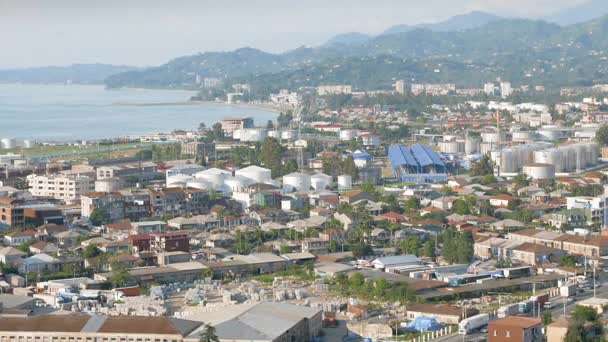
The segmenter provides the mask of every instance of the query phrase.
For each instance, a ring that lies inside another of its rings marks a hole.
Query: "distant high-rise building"
[[[490,82],[484,84],[484,93],[489,96],[493,96],[495,93],[495,87],[494,83]]]
[[[500,82],[500,90],[502,98],[510,96],[513,92],[513,90],[510,82]]]
[[[397,80],[395,83],[395,89],[397,93],[401,94],[405,94],[405,81],[403,80]]]

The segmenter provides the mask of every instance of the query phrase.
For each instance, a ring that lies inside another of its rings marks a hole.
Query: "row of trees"
[[[446,230],[438,237],[442,240],[443,246],[442,255],[445,260],[450,263],[468,263],[472,261],[474,249],[473,250],[474,242],[471,231],[458,232],[451,228]]]
[[[386,279],[382,278],[377,280],[365,279],[361,273],[355,272],[350,277],[341,273],[336,275],[333,280],[335,290],[344,296],[360,298],[366,300],[374,300],[382,302],[399,302],[403,304],[415,300],[415,291],[409,287],[407,283],[403,282],[393,282],[389,283]]]

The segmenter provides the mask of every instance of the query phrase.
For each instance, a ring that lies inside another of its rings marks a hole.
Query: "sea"
[[[252,117],[257,125],[265,125],[267,121],[276,119],[276,113],[269,110],[219,104],[188,104],[189,99],[196,92],[179,90],[121,89],[107,89],[100,85],[42,85],[20,84],[0,84],[0,138],[15,138],[19,140],[27,139],[45,142],[62,142],[82,140],[94,140],[123,137],[133,135],[170,132],[176,129],[196,130],[201,122],[209,126],[226,118],[247,116]]]

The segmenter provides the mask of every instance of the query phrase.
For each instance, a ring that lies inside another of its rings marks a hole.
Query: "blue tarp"
[[[434,331],[438,330],[442,328],[442,325],[435,318],[429,317],[420,316],[420,317],[415,318],[415,320],[407,324],[406,329],[408,331],[423,332],[430,331]]]

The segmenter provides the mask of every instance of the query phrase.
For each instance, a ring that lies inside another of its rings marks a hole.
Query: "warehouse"
[[[437,154],[428,146],[416,144],[410,147],[406,146],[394,145],[389,148],[388,155],[394,176],[403,182],[442,182],[447,181],[447,175],[448,169],[446,165]]]

